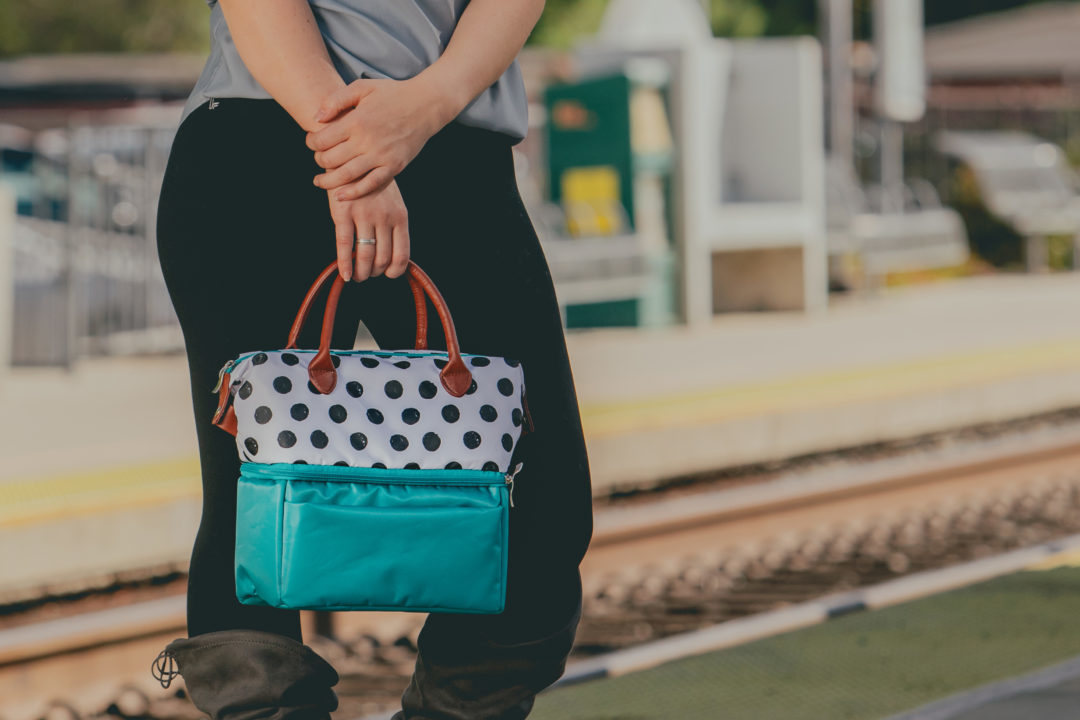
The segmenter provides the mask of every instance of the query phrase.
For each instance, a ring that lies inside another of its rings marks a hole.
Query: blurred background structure
[[[530,133],[515,151],[519,183],[552,271],[575,371],[594,478],[598,529],[585,567],[586,616],[565,685],[541,696],[537,718],[641,717],[724,718],[1064,718],[1052,698],[1080,702],[1080,624],[1071,620],[1080,529],[1080,320],[1080,1],[1015,0],[550,0],[521,58],[530,100]],[[0,720],[46,717],[196,717],[183,695],[154,688],[148,663],[166,641],[184,633],[185,567],[199,519],[200,493],[183,342],[161,278],[154,235],[157,195],[179,114],[208,53],[207,6],[199,0],[0,1],[0,451]],[[342,672],[340,720],[385,716],[408,679],[420,617],[377,613],[305,614],[305,634]]]

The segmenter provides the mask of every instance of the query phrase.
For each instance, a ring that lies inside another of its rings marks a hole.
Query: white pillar
[[[14,281],[14,240],[16,209],[16,203],[14,189],[4,182],[0,182],[0,387],[4,386],[12,361],[12,343],[15,282]]]

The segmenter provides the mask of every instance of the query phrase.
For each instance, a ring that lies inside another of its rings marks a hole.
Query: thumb
[[[359,103],[361,99],[373,90],[371,81],[363,79],[358,79],[346,86],[336,90],[324,99],[313,119],[318,122],[326,121],[335,117],[344,110],[353,107]]]

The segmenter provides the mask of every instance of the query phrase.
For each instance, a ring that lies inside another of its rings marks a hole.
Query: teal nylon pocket
[[[242,463],[238,482],[235,572],[237,599],[244,604],[300,609],[347,610],[395,610],[425,612],[499,613],[505,608],[509,509],[508,475],[500,471],[462,470],[414,470],[305,465]]]

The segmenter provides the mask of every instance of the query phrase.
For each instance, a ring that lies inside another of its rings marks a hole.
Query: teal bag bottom
[[[415,470],[243,462],[238,480],[235,555],[236,596],[242,604],[317,610],[387,610],[424,612],[501,613],[505,606],[510,487],[508,474],[501,471],[462,470]]]

